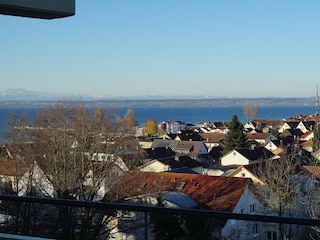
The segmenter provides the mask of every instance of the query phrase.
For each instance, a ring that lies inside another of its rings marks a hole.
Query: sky
[[[76,16],[51,20],[46,20],[0,15],[0,90],[12,88],[23,88],[36,91],[90,95],[96,97],[170,96],[237,97],[309,97],[315,95],[317,85],[320,79],[320,13],[320,0],[301,1],[295,0],[225,0],[221,1],[209,0],[148,0],[76,0]]]

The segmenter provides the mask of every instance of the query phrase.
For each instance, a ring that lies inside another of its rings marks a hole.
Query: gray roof
[[[152,144],[151,147],[152,148],[168,147],[172,149],[175,149],[179,142],[178,140],[162,139],[154,139]]]

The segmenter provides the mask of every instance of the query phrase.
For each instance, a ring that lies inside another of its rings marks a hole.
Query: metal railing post
[[[148,212],[146,211],[144,212],[145,218],[145,240],[148,240]]]

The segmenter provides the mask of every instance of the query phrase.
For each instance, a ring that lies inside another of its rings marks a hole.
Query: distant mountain
[[[8,89],[0,90],[0,101],[48,101],[75,100],[79,100],[82,96],[77,95],[68,93],[63,94],[59,94],[47,92],[44,92],[29,90],[21,88],[18,88],[14,89]],[[92,99],[92,97],[86,96],[85,99],[87,100]]]
[[[104,105],[119,107],[125,106],[126,107],[173,107],[177,106],[184,107],[208,107],[221,106],[219,107],[228,106],[242,106],[245,104],[256,104],[259,106],[310,106],[315,105],[315,97],[301,98],[285,98],[271,97],[249,98],[212,97],[204,96],[178,96],[172,97],[161,95],[130,96],[107,97],[105,98],[96,98],[86,95],[78,95],[70,93],[57,94],[57,93],[44,92],[29,90],[21,88],[11,89],[0,90],[0,105],[3,106],[11,105],[22,106],[33,105],[63,101],[81,101],[86,104],[91,106]]]

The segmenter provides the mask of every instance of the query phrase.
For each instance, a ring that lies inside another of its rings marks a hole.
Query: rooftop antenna
[[[316,116],[318,116],[319,108],[319,104],[318,89],[318,84],[316,84]]]

